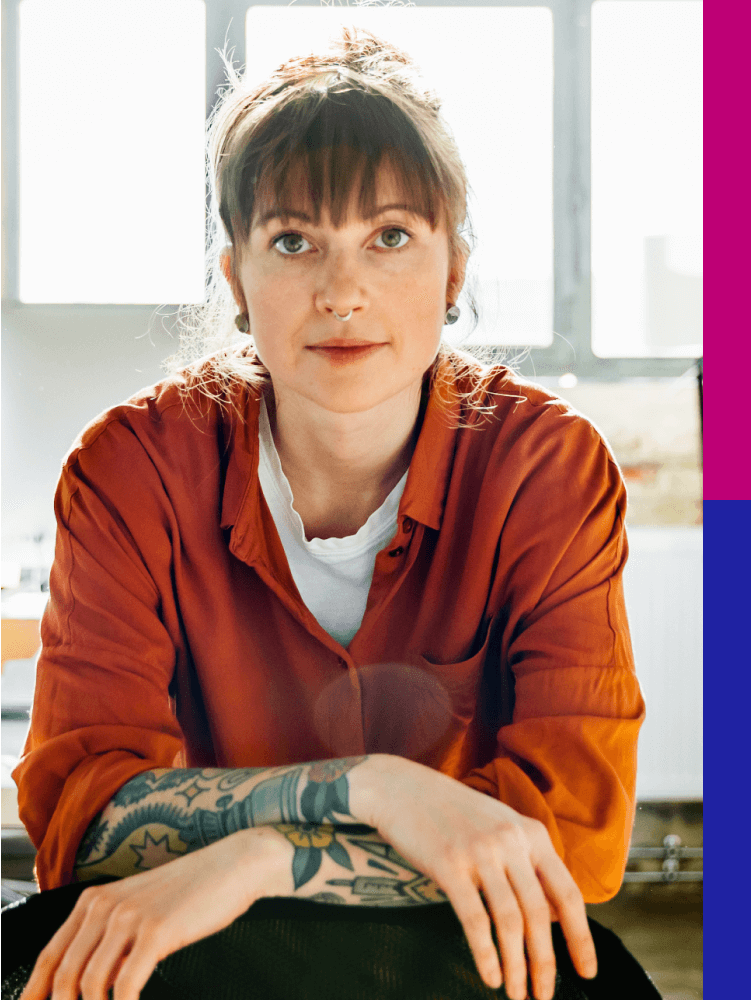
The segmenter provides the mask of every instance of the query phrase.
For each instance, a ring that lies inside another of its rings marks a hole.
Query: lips
[[[312,349],[329,348],[355,348],[375,346],[380,346],[380,342],[373,342],[362,339],[352,338],[331,338],[327,340],[313,345],[309,345]]]
[[[362,340],[337,338],[311,346],[307,349],[317,356],[335,364],[344,364],[351,363],[375,353],[387,344]]]

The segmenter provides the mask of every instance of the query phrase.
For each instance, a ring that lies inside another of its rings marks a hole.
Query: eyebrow
[[[286,212],[276,208],[263,213],[260,218],[255,228],[263,228],[274,219],[297,219],[311,225],[314,221],[307,213],[297,210]],[[370,221],[389,211],[396,210],[403,210],[408,212],[413,215],[420,215],[415,209],[408,205],[403,203],[393,203],[377,208],[375,212],[365,220]]]

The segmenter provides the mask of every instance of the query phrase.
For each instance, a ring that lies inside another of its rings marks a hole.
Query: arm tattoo
[[[275,829],[294,845],[292,873],[296,891],[314,878],[321,868],[324,853],[337,865],[353,874],[348,878],[330,878],[325,881],[327,886],[345,887],[350,890],[348,899],[325,890],[320,891],[304,898],[320,902],[338,902],[379,907],[396,907],[420,905],[447,901],[447,897],[433,880],[416,869],[374,831],[366,827],[335,827],[331,825],[301,824],[276,824]],[[354,847],[381,860],[367,858],[366,865],[389,875],[378,875],[360,871],[356,872],[349,852]]]
[[[134,777],[118,791],[103,812],[96,817],[85,834],[76,857],[76,877],[86,880],[104,874],[133,874],[205,846],[242,829],[273,824],[315,824],[356,822],[349,807],[349,772],[368,757],[362,756],[271,768],[241,768],[230,770],[207,768],[172,769],[162,772],[147,771]]]
[[[315,902],[383,907],[424,905],[448,900],[436,883],[413,867],[371,827],[356,822],[349,807],[349,774],[366,756],[273,768],[207,769],[177,769],[139,774],[119,790],[86,832],[76,858],[76,875],[80,881],[106,874],[125,876],[152,869],[240,830],[258,825],[270,825],[292,846],[291,873],[295,894]]]

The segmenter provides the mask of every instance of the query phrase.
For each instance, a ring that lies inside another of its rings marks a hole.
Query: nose
[[[340,317],[361,315],[367,307],[368,297],[357,264],[350,255],[343,253],[330,256],[322,269],[321,280],[316,292],[315,299],[316,308],[322,315],[333,317],[335,313]]]

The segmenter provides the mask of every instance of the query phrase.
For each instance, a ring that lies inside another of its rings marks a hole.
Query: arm
[[[367,826],[337,827],[330,825],[288,824],[269,827],[269,836],[279,837],[279,846],[284,858],[279,878],[277,895],[305,898],[315,902],[382,907],[406,907],[448,901],[448,897],[434,880],[423,874],[407,861],[375,830]]]
[[[269,895],[307,899],[314,902],[381,907],[409,907],[448,901],[448,897],[434,880],[423,874],[402,856],[375,830],[366,826],[343,826],[304,824],[279,824],[265,828],[269,840],[277,850],[280,864],[273,868],[274,885]]]
[[[230,836],[251,855],[258,841],[252,834],[262,833],[272,846],[277,863],[268,865],[274,882],[270,895],[307,899],[315,902],[382,907],[402,907],[444,902],[449,899],[436,883],[409,863],[370,826],[357,824],[341,825],[295,822],[240,830]],[[142,860],[140,865],[134,865],[128,875],[156,868],[189,852],[172,852],[164,839],[152,839],[152,830],[146,827],[134,838],[133,849]],[[84,878],[123,874],[123,870],[105,862],[100,867],[93,862],[92,867],[84,870]]]
[[[81,882],[107,875],[126,877],[165,863],[242,830],[271,824],[292,843],[309,843],[315,853],[311,832],[327,823],[324,839],[333,837],[330,857],[345,859],[346,851],[337,851],[337,827],[346,824],[365,824],[363,829],[372,832],[366,790],[374,784],[374,763],[369,756],[297,764],[286,767],[225,769],[160,769],[144,772],[127,782],[93,821],[82,842],[76,858],[76,877]],[[310,864],[298,853],[297,871],[310,871]]]
[[[305,845],[297,834],[290,843],[290,829],[267,826],[238,831],[196,853],[138,875],[83,891],[71,915],[40,955],[23,994],[23,1000],[41,1000],[75,996],[104,996],[113,985],[115,995],[126,1000],[136,1000],[158,961],[181,947],[221,930],[257,900],[267,896],[293,896],[326,903],[401,906],[421,905],[442,900],[443,895],[384,843],[376,832],[366,827],[335,828],[330,825],[308,826]],[[297,879],[294,860],[302,852],[307,860],[306,871]]]
[[[556,415],[553,409],[536,421],[523,452],[524,434],[519,434],[517,452],[504,453],[500,470],[518,470],[518,483],[513,484],[514,505],[503,520],[492,606],[500,609],[503,629],[493,653],[494,668],[511,690],[507,711],[496,713],[492,697],[486,731],[496,739],[492,754],[460,779],[471,787],[544,824],[560,857],[564,860],[588,903],[598,903],[613,897],[621,885],[635,809],[636,746],[645,709],[634,667],[624,600],[622,575],[628,551],[625,527],[626,493],[618,468],[596,429],[576,414]],[[492,502],[476,516],[491,516]]]
[[[536,997],[547,998],[554,994],[555,963],[550,932],[551,911],[559,917],[579,974],[592,977],[597,965],[580,893],[554,850],[542,825],[426,766],[390,755],[373,755],[371,781],[362,781],[360,810],[372,815],[379,832],[367,826],[279,823],[238,830],[197,851],[128,878],[85,889],[71,915],[39,957],[23,1000],[45,1000],[54,982],[69,997],[82,985],[85,995],[98,995],[116,977],[116,995],[134,1000],[157,962],[168,954],[226,926],[262,896],[291,896],[325,903],[404,907],[449,900],[464,928],[480,974],[493,989],[501,983],[500,952],[507,995],[519,1000],[527,991],[527,962]],[[491,918],[498,940],[491,937]]]
[[[20,816],[37,850],[36,873],[42,891],[71,882],[76,852],[93,817],[103,809],[119,789],[144,769],[172,767],[186,742],[169,697],[179,650],[168,541],[175,515],[153,463],[134,431],[113,412],[86,429],[65,462],[54,500],[58,526],[50,584],[50,597],[41,625],[43,647],[38,660],[31,723],[21,761],[15,771]]]
[[[367,756],[268,769],[164,769],[143,773],[126,784],[92,823],[77,855],[76,876],[81,882],[107,875],[126,876],[157,867],[236,832],[262,826],[272,826],[281,849],[289,856],[286,877],[280,881],[280,895],[296,895],[320,901],[378,906],[416,905],[447,900],[437,885],[405,860],[369,825],[357,825],[356,815],[364,815],[363,786],[372,777]]]

